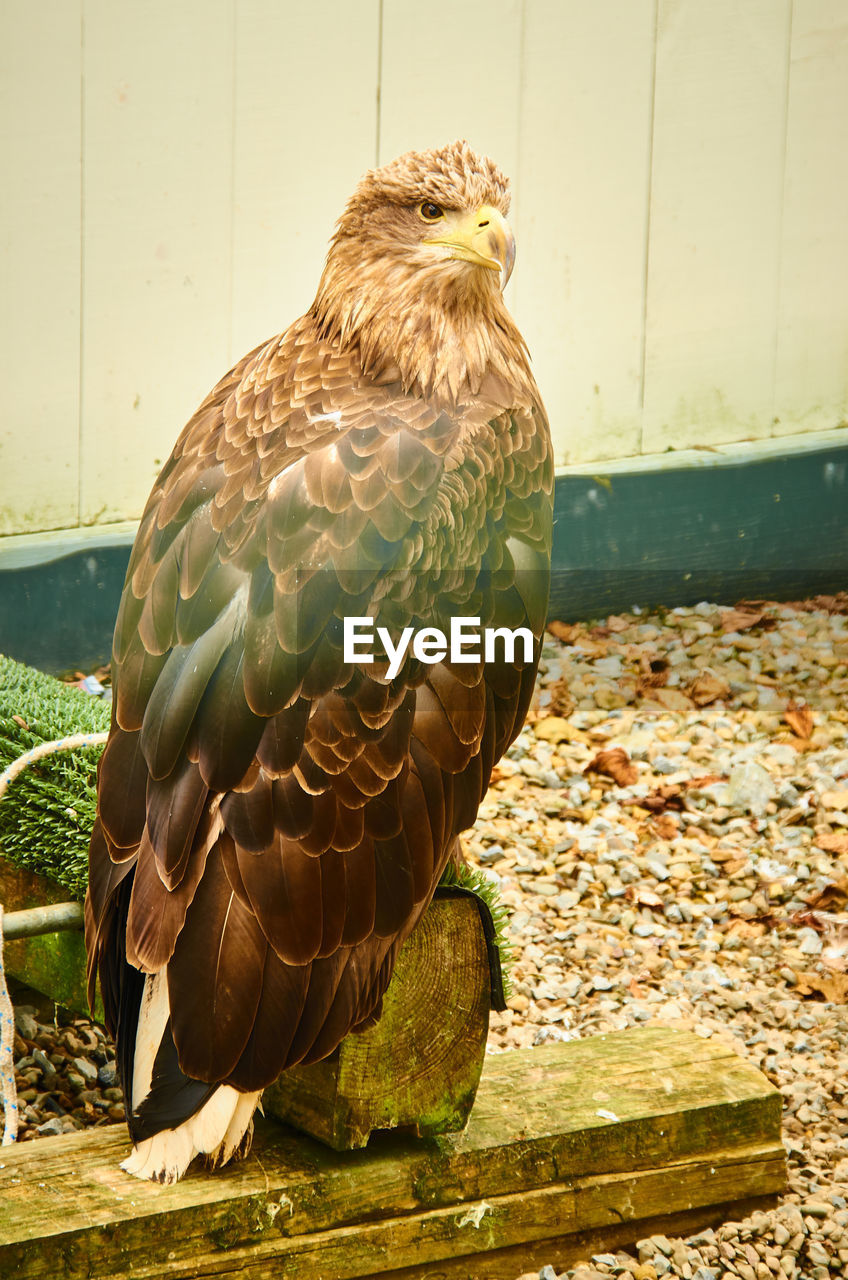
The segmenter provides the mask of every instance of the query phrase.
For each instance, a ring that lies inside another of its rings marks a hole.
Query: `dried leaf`
[[[802,601],[791,602],[789,607],[806,612],[815,612],[823,610],[831,614],[848,614],[848,592],[839,592],[834,595],[821,595]]]
[[[795,911],[790,918],[791,924],[801,927],[809,927],[821,933],[825,930],[825,922],[816,914],[812,911]]]
[[[584,732],[575,728],[563,717],[554,715],[546,715],[537,720],[533,728],[536,738],[556,744],[564,741],[583,742],[587,740]]]
[[[844,855],[848,855],[848,833],[834,833],[830,834],[816,835],[814,842],[817,847],[826,852],[834,853],[840,856]]]
[[[546,714],[562,717],[566,717],[572,713],[575,707],[575,701],[571,693],[569,683],[562,677],[549,686],[550,699],[545,709]]]
[[[581,626],[574,624],[567,624],[557,621],[550,621],[547,625],[548,632],[556,638],[567,644],[573,644],[575,640],[581,633]]]
[[[572,643],[584,653],[591,657],[601,657],[606,656],[608,649],[608,644],[603,639],[597,640],[592,639],[588,634],[580,634]]]
[[[724,862],[722,867],[724,874],[728,877],[732,877],[748,864],[748,857],[741,857],[732,859]]]
[[[839,788],[825,791],[821,794],[821,803],[825,808],[834,810],[843,811],[848,810],[848,788]]]
[[[661,840],[671,840],[676,837],[680,829],[679,820],[674,817],[672,813],[665,812],[656,815],[653,819],[651,825],[654,835]]]
[[[665,903],[661,896],[649,889],[638,886],[634,884],[630,884],[625,891],[625,897],[632,903],[637,905],[646,906],[652,909],[664,909]]]
[[[669,809],[681,811],[686,807],[682,795],[682,787],[678,784],[665,784],[647,795],[627,802],[636,805],[652,813],[660,814]]]
[[[738,860],[740,856],[740,850],[736,849],[720,848],[720,847],[713,850],[711,854],[711,860],[716,863],[726,863]]]
[[[592,772],[610,777],[620,786],[629,786],[636,782],[639,776],[638,770],[631,762],[627,753],[621,746],[598,752],[584,769],[584,775]]]
[[[686,689],[689,696],[697,706],[702,707],[721,699],[725,699],[731,694],[729,682],[718,676],[709,668],[705,668]]]
[[[12,719],[18,726],[25,730],[29,731],[29,726],[23,717],[17,714],[13,714]]]
[[[791,700],[782,717],[799,739],[806,741],[810,739],[814,726],[812,709],[805,703],[797,703]]]
[[[740,917],[734,917],[727,930],[728,934],[744,939],[762,937],[767,931],[767,925],[761,920],[751,920]]]
[[[748,923],[762,926],[763,932],[775,929],[782,922],[780,918],[771,912],[762,913],[752,917],[746,915],[741,905],[731,905],[728,912],[729,916],[746,920]]]
[[[610,632],[615,633],[621,632],[632,626],[632,619],[623,617],[618,615],[610,615],[607,620],[607,626]]]
[[[822,890],[806,900],[811,910],[827,910],[833,907],[842,907],[848,900],[848,878],[843,878],[837,881],[826,884]]]
[[[752,606],[743,606],[733,609],[721,611],[721,625],[724,633],[743,631],[751,628],[762,622],[764,618],[764,610]]]
[[[659,704],[662,708],[675,714],[686,715],[692,710],[693,702],[686,694],[677,689],[671,688],[653,688],[648,692],[651,701]]]
[[[844,1003],[848,997],[848,974],[835,972],[828,975],[824,975],[813,972],[796,972],[796,992],[802,996],[810,996],[814,998],[822,998],[827,1002]]]
[[[670,663],[664,658],[650,658],[643,652],[640,656],[640,675],[638,683],[639,692],[644,693],[648,690],[662,687],[666,685],[670,671]]]
[[[703,790],[717,783],[725,780],[725,776],[717,774],[710,774],[696,777],[689,780],[684,784],[687,790]]]
[[[660,786],[646,796],[625,802],[634,804],[652,813],[660,814],[668,810],[683,811],[686,807],[682,794],[689,790],[702,789],[723,780],[722,775],[713,774],[700,776],[681,783],[668,783]]]

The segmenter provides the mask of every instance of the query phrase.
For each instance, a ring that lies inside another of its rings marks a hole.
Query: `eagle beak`
[[[424,240],[424,244],[442,247],[448,251],[447,256],[498,271],[502,274],[501,289],[505,287],[513,268],[515,257],[515,243],[511,228],[501,213],[492,206],[484,205],[472,214],[447,213],[439,225],[439,234]]]

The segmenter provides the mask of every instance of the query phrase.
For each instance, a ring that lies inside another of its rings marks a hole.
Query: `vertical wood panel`
[[[572,462],[638,453],[640,444],[645,256],[646,252],[655,0],[617,0],[594,7],[577,0],[534,0],[528,5],[524,49],[521,146],[519,178],[520,220],[516,280],[516,314],[533,356],[536,375],[548,409],[558,462]]]
[[[795,0],[793,18],[779,320],[775,434],[832,427],[848,419],[848,9],[843,0]]]
[[[274,4],[264,0],[239,0],[236,9],[236,64],[234,165],[233,352],[235,357],[279,331],[304,312],[313,299],[333,226],[359,176],[375,162],[380,0],[361,0],[341,7],[336,0],[314,0],[308,5]]]
[[[491,156],[507,174],[514,178],[518,167],[519,108],[522,20],[521,0],[432,0],[424,6],[417,0],[384,0],[380,121],[380,164],[408,150],[440,146],[464,136],[475,149]]]
[[[233,0],[150,0],[144,5],[116,5],[109,0],[85,0],[84,244],[82,520],[105,521],[138,515],[156,474],[187,417],[227,366],[231,288]]]
[[[833,426],[848,416],[848,150],[848,17],[843,0],[610,0],[599,6],[563,0],[361,0],[342,6],[335,0],[153,0],[134,6],[101,0],[47,0],[40,6],[6,5],[0,43],[0,154],[6,199],[0,257],[6,397],[0,429],[0,534],[135,517],[182,424],[230,361],[301,314],[313,295],[334,219],[364,169],[412,147],[434,146],[463,135],[513,178],[518,261],[508,297],[530,346],[561,461],[582,462]]]
[[[78,522],[78,489],[80,225],[80,4],[69,0],[47,0],[39,5],[6,4],[0,34],[0,169],[3,185],[3,234],[0,243],[0,293],[2,297],[3,411],[0,420],[0,534],[61,527]]]
[[[773,403],[777,292],[785,135],[786,76],[790,14],[790,0],[659,0],[647,317],[644,448],[646,452],[770,435]]]

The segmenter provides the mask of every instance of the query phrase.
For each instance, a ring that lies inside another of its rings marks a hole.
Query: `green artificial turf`
[[[95,815],[96,766],[103,746],[93,746],[56,752],[28,766],[8,786],[0,803],[0,850],[10,862],[49,877],[67,889],[72,897],[82,900],[87,886],[88,845]],[[0,654],[0,772],[24,753],[44,742],[80,733],[94,733],[109,730],[110,704]]]

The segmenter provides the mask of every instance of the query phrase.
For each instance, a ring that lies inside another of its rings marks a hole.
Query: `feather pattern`
[[[128,568],[113,650],[115,717],[101,765],[86,920],[90,983],[99,970],[109,1026],[118,1029],[122,1073],[133,1100],[131,1173],[170,1180],[201,1150],[218,1162],[245,1148],[257,1093],[287,1066],[326,1057],[348,1032],[377,1018],[399,948],[424,912],[461,831],[473,823],[494,764],[522,725],[533,687],[547,600],[553,464],[547,426],[522,339],[505,309],[496,272],[429,247],[420,201],[471,214],[482,205],[507,214],[508,183],[491,162],[456,144],[437,152],[413,153],[364,177],[338,225],[313,307],[283,334],[250,352],[213,390],[183,431],[149,498]],[[492,627],[530,627],[535,643],[485,662],[423,661],[409,648],[392,671],[378,649],[373,662],[344,654],[344,620],[367,617],[393,637],[471,616]]]

